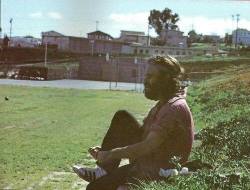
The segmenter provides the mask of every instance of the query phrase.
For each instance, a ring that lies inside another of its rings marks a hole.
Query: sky
[[[54,30],[65,35],[86,37],[88,32],[93,32],[97,29],[109,34],[114,37],[119,37],[121,30],[143,31],[147,35],[148,27],[148,17],[152,9],[162,10],[167,7],[179,15],[180,20],[177,24],[185,36],[193,28],[198,34],[216,34],[222,36],[226,33],[231,33],[236,27],[236,18],[232,19],[232,15],[240,14],[239,28],[244,28],[250,30],[250,1],[244,0],[39,0],[0,0],[2,3],[1,14],[2,36],[5,34],[10,35],[10,20],[12,17],[12,36],[22,36],[31,35],[35,37],[41,37],[41,32]],[[154,28],[149,30],[150,35],[155,36]]]

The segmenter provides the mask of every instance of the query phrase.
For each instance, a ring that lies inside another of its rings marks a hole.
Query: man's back
[[[157,177],[160,168],[170,168],[174,166],[168,161],[174,156],[182,157],[180,162],[186,162],[190,153],[193,141],[193,133],[194,125],[192,116],[189,108],[187,104],[185,99],[181,96],[176,96],[166,102],[161,104],[159,102],[156,106],[152,108],[147,117],[145,118],[143,126],[144,130],[143,139],[147,136],[149,132],[154,131],[164,138],[164,142],[156,149],[147,155],[145,155],[137,159],[137,166],[140,171],[145,175],[149,177]]]

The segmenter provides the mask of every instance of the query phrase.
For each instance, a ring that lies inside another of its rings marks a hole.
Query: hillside
[[[250,102],[250,68],[247,64],[238,67],[234,67],[226,70],[226,74],[215,77],[192,87],[189,92],[189,103],[194,114],[196,126],[203,129],[199,131],[197,137],[199,140],[195,142],[195,147],[191,156],[191,160],[200,160],[213,166],[213,170],[203,170],[186,177],[180,176],[170,178],[164,182],[158,183],[143,184],[139,189],[153,190],[174,189],[230,189],[250,189],[250,162],[249,158],[250,154],[250,110],[249,106]]]

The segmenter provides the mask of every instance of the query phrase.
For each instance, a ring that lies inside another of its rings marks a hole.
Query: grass
[[[5,86],[0,86],[0,151],[0,188],[26,189],[30,187],[37,189],[76,189],[80,187],[73,184],[79,180],[71,171],[71,165],[82,162],[86,165],[93,165],[94,163],[87,154],[88,147],[99,144],[108,127],[114,112],[120,109],[125,109],[133,113],[141,122],[154,103],[144,98],[142,94],[132,92],[60,89]],[[212,171],[201,171],[196,175],[186,178],[178,177],[169,182],[153,183],[144,183],[139,189],[153,190],[170,189],[216,189],[216,183],[228,185],[227,181],[218,177],[225,173],[233,174],[240,171],[242,175],[240,184],[233,184],[234,189],[245,189],[243,182],[250,179],[245,177],[249,172],[249,163],[243,148],[249,144],[249,117],[250,111],[249,107],[250,101],[249,97],[250,87],[250,69],[247,64],[239,67],[228,70],[226,74],[201,82],[189,89],[188,101],[194,116],[196,128],[203,139],[203,143],[195,148],[191,156],[192,160],[198,158],[210,163],[216,168]],[[3,99],[8,95],[9,101]],[[220,185],[218,189],[224,189]]]
[[[218,76],[202,82],[190,89],[189,100],[190,106],[194,114],[196,125],[202,128],[198,134],[198,136],[201,140],[193,150],[191,155],[191,159],[198,159],[204,162],[209,163],[215,168],[212,170],[203,170],[193,175],[185,177],[181,176],[167,179],[162,182],[142,182],[142,185],[136,190],[160,190],[169,189],[173,190],[192,189],[203,189],[207,190],[214,189],[250,189],[250,143],[250,120],[249,118],[250,110],[249,106],[250,102],[250,67],[247,65],[229,69],[226,74]]]
[[[183,63],[187,63],[198,62],[214,62],[219,61],[224,62],[231,61],[235,61],[239,60],[240,61],[246,59],[250,58],[249,57],[243,56],[231,56],[233,55],[227,56],[210,56],[203,55],[199,56],[194,56],[190,58],[182,58],[184,59],[180,61]]]
[[[129,92],[120,92],[72,90],[68,90],[44,88],[14,87],[10,86],[0,86],[0,116],[1,120],[0,127],[0,147],[1,151],[0,158],[0,189],[10,185],[14,188],[22,189],[27,188],[33,184],[37,185],[42,178],[52,172],[71,172],[71,166],[76,163],[94,164],[91,160],[86,157],[86,152],[89,147],[93,145],[99,144],[104,134],[115,111],[119,109],[126,109],[134,114],[140,121],[144,117],[153,102],[148,101],[140,94]],[[66,183],[67,190],[74,180],[73,180]],[[9,97],[9,101],[4,100],[5,95]]]

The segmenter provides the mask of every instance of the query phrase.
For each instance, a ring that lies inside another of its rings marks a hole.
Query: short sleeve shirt
[[[193,141],[194,137],[194,124],[193,120],[192,115],[184,97],[180,95],[177,95],[171,99],[163,104],[157,103],[150,111],[148,115],[144,120],[143,127],[144,130],[143,137],[144,140],[150,132],[153,131],[159,134],[159,138],[163,138],[164,142],[157,148],[150,153],[141,157],[136,159],[136,167],[138,171],[142,174],[147,177],[151,177],[158,176],[159,169],[162,168],[166,169],[174,166],[169,162],[173,156],[177,156],[181,158],[181,162],[185,162],[188,158],[191,151]]]

